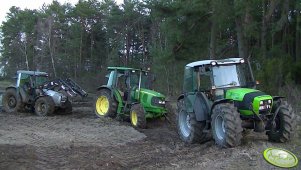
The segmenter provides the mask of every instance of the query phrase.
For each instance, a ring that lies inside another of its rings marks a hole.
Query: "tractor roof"
[[[108,70],[116,70],[114,69],[122,71],[131,70],[140,71],[140,69],[136,69],[127,67],[108,67]],[[149,71],[143,70],[141,71],[146,72],[147,72]]]
[[[206,65],[212,65],[212,63],[214,63],[218,65],[234,64],[242,63],[244,62],[243,58],[227,58],[229,59],[213,60],[203,60],[190,63],[185,66],[188,67],[194,67]]]
[[[34,71],[18,70],[17,73],[18,75],[20,73],[29,75],[42,76],[48,76],[48,74],[46,72]]]

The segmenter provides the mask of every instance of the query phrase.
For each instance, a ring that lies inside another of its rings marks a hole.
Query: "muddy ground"
[[[130,123],[106,118],[95,118],[92,106],[75,104],[73,114],[69,115],[56,115],[48,117],[38,117],[30,113],[19,113],[9,114],[0,112],[0,169],[246,169],[279,169],[265,162],[262,156],[264,149],[268,147],[279,147],[287,149],[296,154],[299,159],[301,159],[301,127],[298,128],[296,137],[291,142],[284,144],[274,143],[268,142],[264,133],[260,134],[252,132],[243,138],[242,145],[236,148],[222,149],[216,146],[212,140],[202,144],[185,145],[179,138],[173,126],[164,119],[148,122],[148,129],[136,130],[130,126]],[[292,169],[301,169],[301,164]],[[300,116],[298,119],[300,125]]]

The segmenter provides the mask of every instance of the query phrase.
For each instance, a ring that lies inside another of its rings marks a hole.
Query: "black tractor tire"
[[[275,122],[272,122],[271,130],[267,131],[268,138],[270,141],[283,143],[289,141],[294,135],[294,130],[296,126],[295,118],[295,114],[291,106],[285,101],[281,101],[279,105],[275,107],[280,107],[279,110],[279,111],[275,119]]]
[[[180,137],[184,142],[188,144],[197,143],[197,142],[202,143],[208,140],[207,133],[204,132],[204,129],[206,125],[206,122],[204,121],[200,122],[196,120],[196,116],[195,113],[187,113],[184,104],[184,99],[180,99],[177,104],[177,114],[176,118],[177,126],[177,130]]]
[[[17,90],[12,88],[8,88],[3,95],[2,100],[3,110],[8,113],[14,113],[12,112],[22,111],[20,110],[24,109],[24,105],[21,100],[21,96],[19,95],[17,95]]]
[[[64,108],[59,108],[56,113],[62,115],[67,115],[72,113],[72,105],[70,101],[68,99],[64,104]]]
[[[43,96],[45,97],[40,97],[36,100],[35,105],[35,114],[42,117],[50,115],[54,113],[55,109],[55,104],[52,98],[48,96]]]
[[[131,106],[130,117],[131,122],[132,126],[136,128],[140,128],[142,129],[146,128],[146,122],[145,111],[141,104],[135,104]]]
[[[212,112],[211,119],[212,134],[216,144],[222,147],[226,148],[233,147],[237,146],[241,144],[242,134],[243,129],[242,126],[242,121],[240,117],[240,113],[238,112],[236,107],[231,103],[220,103],[222,104],[218,104],[213,108]]]
[[[106,117],[115,118],[117,114],[117,110],[118,104],[114,97],[112,96],[110,91],[106,89],[101,89],[99,92],[98,96],[96,97],[94,106],[95,110],[95,114],[99,117]]]

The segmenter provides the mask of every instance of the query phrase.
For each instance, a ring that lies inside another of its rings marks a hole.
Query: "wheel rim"
[[[190,135],[191,131],[191,126],[190,121],[191,119],[189,114],[186,113],[188,112],[181,111],[179,114],[179,125],[181,134],[185,137],[188,137]]]
[[[137,112],[136,111],[132,111],[131,114],[131,121],[134,126],[137,126],[138,120]]]
[[[11,109],[12,108],[16,107],[17,101],[16,103],[16,98],[13,96],[11,96],[10,98],[9,96],[8,105]]]
[[[98,114],[103,116],[104,115],[108,112],[109,108],[109,101],[107,97],[105,96],[101,96],[97,99],[96,106],[96,110]]]
[[[223,140],[225,137],[225,132],[226,132],[225,128],[224,121],[223,117],[219,115],[219,116],[216,117],[215,122],[215,128],[216,136],[217,136],[219,140]]]
[[[40,113],[45,113],[47,108],[46,104],[44,103],[40,103],[37,108],[37,111]]]

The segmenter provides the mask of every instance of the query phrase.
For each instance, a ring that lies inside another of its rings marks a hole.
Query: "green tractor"
[[[290,105],[279,96],[270,96],[256,89],[257,84],[254,80],[253,74],[249,62],[246,64],[244,59],[240,58],[228,58],[230,59],[197,61],[186,65],[184,73],[184,77],[183,94],[178,97],[178,103],[177,128],[181,139],[187,143],[202,142],[206,141],[212,135],[217,145],[225,148],[238,146],[241,142],[243,130],[253,129],[256,132],[266,132],[269,140],[277,142],[285,142],[289,140],[293,137],[293,131],[295,127],[295,115]]]
[[[165,96],[155,91],[150,90],[150,86],[154,78],[148,71],[124,67],[108,67],[109,74],[107,76],[108,79],[107,84],[102,86],[97,89],[99,93],[96,99],[95,104],[95,114],[99,117],[109,117],[114,118],[118,115],[120,117],[129,117],[133,126],[139,128],[146,128],[146,119],[151,118],[156,118],[164,116],[167,112],[165,105]]]

